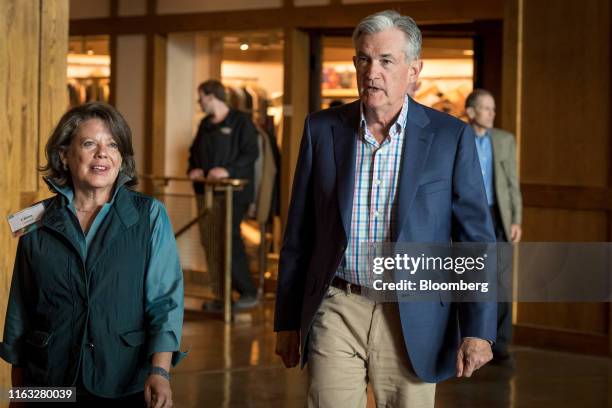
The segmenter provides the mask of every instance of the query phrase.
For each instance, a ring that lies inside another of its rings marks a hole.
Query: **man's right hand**
[[[204,173],[203,169],[199,168],[195,168],[188,172],[188,177],[193,180],[195,179],[199,179],[204,178]]]
[[[288,368],[294,367],[298,364],[300,359],[299,344],[299,331],[277,331],[276,354],[282,358],[284,365]]]

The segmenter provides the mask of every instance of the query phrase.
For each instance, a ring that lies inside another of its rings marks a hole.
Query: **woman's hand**
[[[164,375],[156,374],[150,374],[145,382],[144,395],[146,404],[148,408],[169,408],[173,406],[171,386],[169,380],[169,373],[171,362],[172,352],[159,352],[153,354],[151,361],[153,369],[156,367],[163,369]]]
[[[171,386],[168,380],[160,375],[154,374],[150,374],[145,382],[144,393],[145,402],[148,408],[169,408],[173,406]]]

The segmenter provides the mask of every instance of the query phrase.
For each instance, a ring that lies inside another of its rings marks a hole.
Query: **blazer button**
[[[92,343],[88,343],[87,346],[89,350],[93,352],[95,348],[95,345]]]

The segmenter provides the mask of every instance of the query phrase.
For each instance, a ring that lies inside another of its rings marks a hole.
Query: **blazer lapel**
[[[339,209],[345,233],[345,237],[349,237],[352,214],[352,209],[354,189],[355,163],[355,155],[357,132],[359,124],[359,100],[347,106],[342,117],[342,121],[333,126],[332,130],[336,171],[336,182],[338,197]]]
[[[398,220],[395,239],[399,239],[403,226],[406,222],[410,207],[414,199],[419,183],[420,176],[427,158],[433,137],[434,130],[429,126],[430,121],[421,105],[410,99],[408,111],[407,125],[405,131],[405,138],[403,147],[402,158],[398,183],[398,201],[396,219]]]
[[[493,176],[495,181],[496,187],[501,181],[502,172],[501,165],[501,160],[505,153],[506,152],[502,152],[503,148],[497,135],[495,129],[491,129],[490,136],[492,147],[492,151],[494,170]]]

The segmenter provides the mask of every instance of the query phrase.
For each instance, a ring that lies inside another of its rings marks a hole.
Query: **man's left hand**
[[[229,176],[229,172],[225,168],[221,167],[215,167],[211,169],[210,169],[208,173],[208,178],[215,180],[217,180],[230,177]]]
[[[171,408],[173,405],[170,383],[166,378],[156,374],[149,375],[145,383],[144,395],[147,408]]]
[[[464,338],[458,350],[456,366],[456,377],[471,377],[474,371],[480,368],[490,361],[493,357],[490,343],[485,340],[477,338]]]
[[[517,224],[512,224],[511,227],[511,242],[516,243],[520,242],[522,234],[522,232],[521,225]]]

